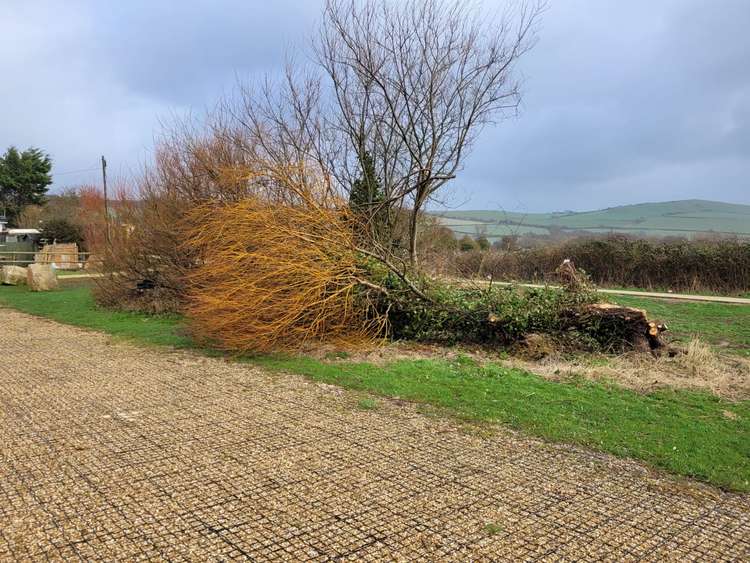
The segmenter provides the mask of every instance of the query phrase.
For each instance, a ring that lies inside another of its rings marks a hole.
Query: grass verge
[[[90,329],[102,331],[115,336],[128,338],[143,344],[170,346],[180,348],[193,347],[190,338],[182,334],[182,319],[176,316],[148,316],[136,313],[116,312],[99,308],[95,304],[88,285],[63,285],[61,290],[50,292],[30,292],[25,286],[11,287],[0,287],[0,305],[6,305],[27,313],[52,319],[56,321]]]
[[[502,423],[530,434],[554,441],[579,444],[620,456],[638,458],[681,475],[694,477],[731,490],[750,491],[750,401],[731,403],[706,393],[679,391],[663,391],[644,395],[615,386],[581,380],[553,382],[527,372],[492,364],[480,365],[465,356],[454,360],[400,360],[384,366],[367,363],[344,361],[327,362],[305,357],[282,357],[260,356],[247,360],[268,369],[298,373],[311,379],[373,394],[430,404],[466,420]],[[48,293],[30,293],[24,288],[1,287],[0,303],[31,314],[132,339],[142,343],[190,348],[191,341],[182,334],[180,318],[175,317],[150,317],[133,313],[118,313],[97,308],[86,287],[74,287]],[[359,408],[367,409],[377,407],[375,401],[365,400]]]

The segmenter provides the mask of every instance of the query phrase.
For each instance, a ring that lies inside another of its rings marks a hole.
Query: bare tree
[[[507,10],[500,18],[484,18],[466,2],[442,0],[327,0],[321,31],[316,47],[318,61],[331,80],[336,109],[327,126],[347,140],[347,149],[341,152],[334,171],[342,183],[353,176],[367,153],[374,161],[385,196],[379,205],[408,210],[409,259],[412,266],[417,266],[418,219],[425,206],[448,181],[454,178],[482,126],[514,113],[520,102],[519,85],[514,72],[514,64],[534,43],[536,21],[544,8],[544,3],[523,4]]]
[[[215,136],[222,138],[242,152],[253,162],[266,161],[276,169],[298,166],[306,174],[313,170],[323,176],[330,177],[332,169],[337,169],[342,139],[326,125],[330,120],[323,99],[320,73],[317,68],[309,69],[290,63],[286,67],[283,78],[274,80],[268,79],[259,84],[240,84],[238,95],[224,100],[212,117],[212,126]],[[329,182],[331,195],[344,196],[344,183]],[[304,182],[304,173],[298,180]]]

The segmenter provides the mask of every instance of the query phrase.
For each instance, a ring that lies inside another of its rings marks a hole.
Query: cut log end
[[[665,324],[648,319],[647,314],[644,310],[607,303],[599,303],[586,306],[571,317],[571,323],[574,328],[583,329],[600,341],[644,351],[655,351],[665,346],[660,336],[668,329]]]

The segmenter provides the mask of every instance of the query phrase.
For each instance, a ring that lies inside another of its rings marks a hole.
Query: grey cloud
[[[250,2],[246,0],[230,0],[221,2],[202,1],[184,2],[120,2],[111,9],[97,9],[103,17],[103,31],[97,34],[110,62],[116,67],[119,77],[135,91],[145,95],[180,103],[211,102],[205,98],[232,84],[236,74],[272,72],[283,64],[286,50],[310,32],[310,26],[319,11],[316,3],[285,0],[270,2]]]
[[[745,28],[750,20],[750,4],[743,1],[654,3],[650,2],[559,2],[548,11],[540,43],[524,63],[526,95],[522,117],[485,132],[466,167],[461,189],[469,195],[479,185],[467,206],[474,207],[497,206],[498,202],[511,202],[536,209],[583,208],[651,200],[696,197],[750,202],[750,124],[747,119],[750,102],[750,40]]]
[[[525,95],[521,116],[485,129],[447,199],[454,205],[534,211],[589,208],[635,202],[696,197],[750,203],[750,33],[750,3],[745,0],[697,0],[629,1],[553,0],[544,20],[538,45],[521,63]],[[0,92],[0,150],[11,144],[40,146],[54,155],[56,173],[92,167],[101,153],[107,155],[114,173],[135,168],[148,157],[160,117],[207,108],[240,77],[279,72],[287,50],[306,43],[320,10],[319,0],[223,0],[102,2],[97,0],[5,0],[0,25]],[[96,171],[56,176],[56,187],[97,179]]]

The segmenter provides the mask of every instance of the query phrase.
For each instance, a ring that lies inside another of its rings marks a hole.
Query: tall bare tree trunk
[[[410,217],[409,230],[409,258],[411,267],[416,270],[418,266],[417,230],[418,228],[418,209],[414,209]]]

